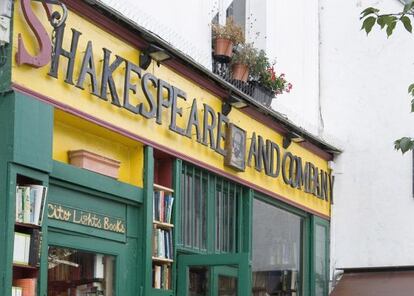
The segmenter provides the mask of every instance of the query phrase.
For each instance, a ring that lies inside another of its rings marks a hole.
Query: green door
[[[238,269],[234,267],[228,266],[215,266],[211,267],[212,281],[212,296],[236,296],[241,294],[237,294],[238,282]]]
[[[178,256],[178,291],[177,295],[186,296],[232,296],[243,295],[243,291],[246,291],[248,287],[248,258],[247,254],[221,254],[219,255],[182,255]]]

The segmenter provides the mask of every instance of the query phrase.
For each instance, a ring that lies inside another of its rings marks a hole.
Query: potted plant
[[[214,49],[215,49],[214,56],[217,58],[221,59],[226,62],[230,60],[233,50],[233,46],[237,45],[242,42],[244,42],[244,35],[241,26],[237,25],[232,17],[228,17],[226,21],[226,25],[214,24],[212,26],[213,39],[215,44]]]
[[[275,62],[270,63],[268,58],[263,50],[260,50],[257,55],[254,63],[252,63],[251,71],[251,75],[252,79],[251,83],[254,87],[253,94],[252,96],[257,100],[266,106],[269,107],[273,98],[277,95],[281,94],[285,92],[289,93],[292,88],[292,84],[286,81],[284,72],[277,76],[275,69]]]
[[[232,77],[233,79],[246,82],[249,76],[249,70],[254,66],[256,59],[257,54],[257,49],[253,47],[253,43],[241,43],[236,49],[231,61],[232,69]]]

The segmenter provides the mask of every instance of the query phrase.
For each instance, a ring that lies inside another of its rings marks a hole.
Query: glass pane
[[[89,252],[85,252],[73,249],[54,247],[49,247],[48,258],[48,296],[115,296],[114,285],[115,257]]]
[[[217,178],[215,202],[215,217],[216,239],[216,251],[229,253],[237,251],[236,247],[237,233],[237,222],[238,214],[237,210],[239,197],[237,186],[222,179]]]
[[[189,296],[205,296],[209,295],[209,269],[206,267],[191,267],[189,270],[189,287],[188,285],[189,290],[188,292]]]
[[[219,274],[218,281],[218,296],[237,296],[237,278],[228,276],[220,275]]]
[[[315,231],[315,260],[314,264],[315,276],[315,296],[327,296],[327,289],[328,285],[327,280],[328,279],[327,272],[327,260],[326,255],[327,257],[326,242],[326,228],[320,225],[316,224]]]
[[[229,182],[224,179],[187,164],[183,164],[181,179],[181,239],[180,243],[186,247],[198,250],[206,251],[207,247],[207,241],[210,239],[214,244],[216,251],[226,253],[237,251],[238,215],[238,205],[241,189],[236,184]],[[207,232],[208,216],[207,211],[208,205],[208,201],[211,201],[214,211],[214,216],[215,233],[209,234]],[[211,186],[216,190],[211,190]]]
[[[300,294],[300,290],[302,263],[302,218],[258,200],[255,198],[253,206],[253,272],[252,295],[257,296],[275,295],[296,296]]]
[[[206,249],[207,225],[207,202],[206,204],[208,186],[207,185],[207,180],[202,171],[187,165],[183,165],[181,184],[181,228],[181,243],[186,247],[204,250]]]

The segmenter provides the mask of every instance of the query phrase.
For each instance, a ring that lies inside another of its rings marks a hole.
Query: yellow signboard
[[[270,195],[276,196],[324,216],[329,216],[332,179],[326,160],[293,142],[287,150],[282,148],[282,135],[248,115],[234,108],[228,116],[222,114],[222,100],[188,78],[176,73],[172,69],[152,63],[146,72],[138,67],[140,51],[116,36],[99,28],[71,10],[65,24],[54,29],[48,19],[48,10],[41,4],[23,0],[15,2],[13,54],[16,58],[13,62],[12,80],[17,88],[30,90],[33,95],[50,102],[58,107],[134,139],[150,144],[220,172],[231,178]],[[232,152],[232,157],[227,157],[225,166],[225,156]]]

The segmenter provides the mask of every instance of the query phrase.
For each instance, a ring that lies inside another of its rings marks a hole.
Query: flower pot
[[[89,151],[83,150],[74,150],[72,151],[68,151],[69,161],[70,164],[80,168],[86,169],[100,174],[108,176],[113,178],[118,179],[119,173],[120,162],[94,153]]]
[[[229,61],[232,55],[233,51],[233,43],[231,40],[222,38],[216,38],[215,41],[215,52],[214,54],[216,58],[221,58],[227,62]]]
[[[253,89],[252,96],[255,100],[267,107],[270,107],[272,100],[275,96],[274,92],[273,91],[269,89],[264,87],[258,83],[256,82],[252,82]]]
[[[249,71],[249,69],[247,65],[237,63],[232,66],[232,78],[235,80],[243,81],[246,82],[248,77]]]

